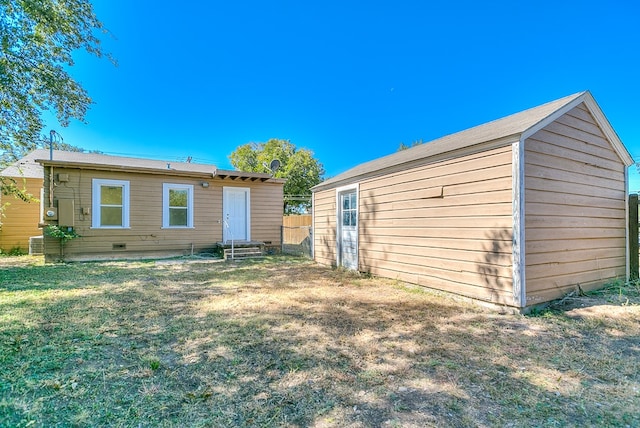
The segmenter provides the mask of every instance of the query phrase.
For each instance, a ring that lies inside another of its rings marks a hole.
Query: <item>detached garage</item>
[[[633,160],[590,93],[583,92],[359,165],[313,188],[314,259],[321,264],[339,266],[443,290],[479,300],[521,309],[558,298],[579,286],[584,290],[593,289],[617,278],[626,279],[629,274],[627,210],[628,169]]]

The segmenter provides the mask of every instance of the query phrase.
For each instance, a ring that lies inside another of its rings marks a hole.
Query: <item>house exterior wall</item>
[[[451,292],[478,299],[504,304],[513,305],[512,278],[512,149],[510,145],[360,181],[359,192],[359,270]],[[335,189],[315,192],[314,211],[315,260],[323,264],[335,264],[336,209],[335,204]]]
[[[79,260],[109,258],[145,257],[188,254],[211,249],[223,238],[223,187],[235,186],[250,189],[251,227],[251,238],[276,245],[280,245],[280,228],[283,210],[283,183],[256,182],[237,180],[209,179],[130,172],[86,170],[56,167],[54,176],[68,173],[68,182],[55,182],[53,199],[55,207],[61,199],[74,199],[75,230],[81,237],[67,242],[64,248],[65,260]],[[92,182],[93,178],[130,181],[129,229],[112,229],[92,228],[92,216],[94,212],[92,205]],[[163,183],[193,185],[193,228],[162,228],[163,200]],[[60,247],[56,239],[45,237],[45,255],[47,260],[60,258]],[[49,170],[45,167],[45,200],[49,201]],[[209,182],[209,187],[205,188],[200,185],[203,180]]]
[[[583,289],[595,288],[617,277],[624,278],[626,270],[626,198],[625,165],[611,146],[587,109],[581,104],[533,135],[525,141],[525,228],[526,306],[560,297],[580,284]]]
[[[40,220],[40,194],[42,187],[42,179],[34,178],[24,178],[16,177],[19,187],[23,181],[27,192],[37,199],[36,201],[26,202],[11,196],[2,196],[0,200],[0,205],[7,204],[2,213],[3,217],[0,220],[0,251],[7,252],[18,249],[22,252],[28,252],[29,248],[29,238],[33,236],[42,236],[42,230],[38,226]]]

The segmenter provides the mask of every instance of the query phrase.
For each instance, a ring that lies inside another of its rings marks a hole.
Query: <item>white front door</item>
[[[337,247],[338,265],[353,270],[358,270],[358,196],[357,187],[337,191],[338,214],[337,219],[338,226]]]
[[[250,241],[250,188],[228,187],[223,187],[223,239],[225,242],[233,240],[236,241]]]

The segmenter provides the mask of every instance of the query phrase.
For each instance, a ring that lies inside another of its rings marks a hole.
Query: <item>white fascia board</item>
[[[530,127],[521,134],[521,141],[524,141],[531,136],[540,130],[544,128],[583,102],[588,92],[584,92],[578,96],[540,121],[534,125]]]
[[[635,163],[633,159],[597,103],[589,91],[585,91],[574,99],[522,133],[521,140],[523,141],[528,138],[577,106],[582,103],[586,105],[598,125],[605,135],[607,139],[612,145],[615,151],[627,167]]]
[[[627,167],[635,163],[626,148],[597,103],[591,94],[587,91],[584,101],[599,126],[613,146],[618,155]]]

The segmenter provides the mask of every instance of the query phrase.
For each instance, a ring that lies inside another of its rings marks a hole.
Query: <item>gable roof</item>
[[[0,176],[10,177],[31,178],[42,179],[44,174],[42,165],[41,165],[35,160],[48,155],[49,151],[47,150],[35,150],[12,164],[0,172]]]
[[[40,149],[32,152],[2,172],[3,175],[12,176],[29,176],[33,178],[44,178],[43,166],[66,167],[95,170],[110,171],[136,172],[174,176],[188,176],[206,178],[225,178],[255,181],[285,182],[284,180],[272,178],[269,174],[224,170],[217,169],[214,165],[193,163],[167,161],[115,156],[93,153],[74,152],[54,150],[52,159],[50,159],[50,151],[46,149]]]
[[[597,104],[591,95],[589,91],[584,91],[548,103],[452,134],[433,140],[429,142],[364,163],[348,170],[313,187],[312,192],[351,183],[360,179],[381,175],[391,169],[405,169],[428,158],[435,158],[448,153],[452,153],[462,150],[468,150],[486,143],[496,142],[503,145],[522,140],[530,136],[573,108],[582,103],[586,105],[624,163],[628,166],[632,164],[633,160]]]

